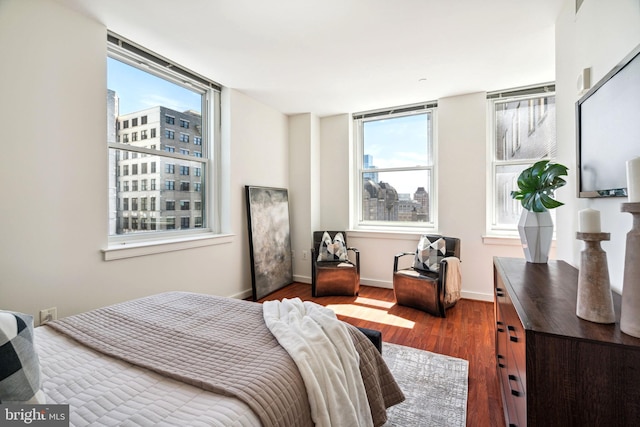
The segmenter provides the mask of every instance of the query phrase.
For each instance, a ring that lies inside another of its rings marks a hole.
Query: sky
[[[410,167],[419,165],[423,166],[430,164],[427,149],[428,123],[427,114],[417,114],[406,116],[364,122],[364,154],[373,156],[372,164],[377,168]],[[419,186],[428,187],[426,172],[390,172],[385,174],[379,173],[379,180],[387,182],[393,186],[399,193],[408,193],[413,194]]]
[[[107,80],[108,89],[114,90],[119,97],[120,115],[128,114],[155,106],[162,106],[179,111],[193,110],[201,112],[201,95],[197,93],[116,60],[108,57],[107,62],[108,71]]]

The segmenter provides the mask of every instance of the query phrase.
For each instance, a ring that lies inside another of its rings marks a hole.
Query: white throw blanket
[[[346,325],[339,321],[332,310],[311,302],[303,302],[298,298],[279,301],[268,301],[263,304],[264,321],[282,347],[286,349],[298,367],[307,389],[312,417],[316,427],[337,427],[372,426],[373,423],[364,385],[359,368],[359,356],[354,346]]]
[[[444,303],[447,305],[458,301],[461,296],[461,283],[460,260],[455,257],[448,257],[443,259],[447,261],[447,269],[445,281],[447,285],[445,290]]]

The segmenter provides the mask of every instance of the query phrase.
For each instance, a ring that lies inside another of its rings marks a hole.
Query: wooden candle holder
[[[577,239],[585,241],[585,248],[581,253],[581,261],[579,270],[576,315],[581,318],[596,323],[615,323],[615,313],[613,305],[606,253],[601,249],[600,242],[604,240],[610,240],[610,233],[591,233],[577,232]]]
[[[620,211],[632,213],[633,221],[632,229],[627,233],[626,240],[625,261],[623,283],[620,327],[622,332],[635,337],[640,338],[640,202],[635,202],[631,203],[622,203]]]

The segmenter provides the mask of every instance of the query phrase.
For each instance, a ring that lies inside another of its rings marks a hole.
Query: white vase
[[[547,263],[553,235],[553,222],[549,211],[539,212],[534,212],[523,209],[518,225],[518,229],[524,252],[527,262],[536,263]]]

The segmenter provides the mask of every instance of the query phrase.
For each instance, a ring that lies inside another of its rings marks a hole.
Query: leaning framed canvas
[[[255,301],[293,282],[288,195],[287,189],[255,186],[245,186],[250,250],[253,298]]]

